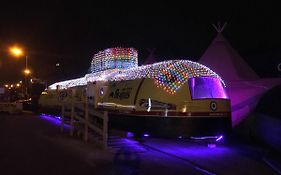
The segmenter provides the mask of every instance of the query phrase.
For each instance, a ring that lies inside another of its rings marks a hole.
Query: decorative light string
[[[219,79],[225,87],[225,84],[219,75],[207,67],[201,64],[192,61],[186,60],[173,60],[165,61],[143,66],[136,66],[137,62],[137,54],[135,49],[129,48],[111,48],[100,52],[94,56],[91,66],[92,73],[88,74],[81,78],[56,83],[48,87],[54,90],[58,85],[62,88],[67,88],[75,86],[84,85],[88,82],[103,81],[112,81],[131,80],[145,78],[153,79],[156,86],[164,90],[170,94],[175,94],[182,85],[187,82],[189,78],[198,77],[214,77]],[[122,63],[125,62],[126,64]]]
[[[95,54],[91,62],[91,68],[90,66],[91,73],[94,73],[110,69],[121,68],[126,69],[136,67],[138,66],[138,56],[137,51],[133,48],[125,48],[118,47],[114,48],[109,48],[99,52]]]

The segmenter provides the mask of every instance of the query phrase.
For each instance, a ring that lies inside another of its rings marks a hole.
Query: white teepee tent
[[[223,25],[223,27],[213,25],[216,30],[217,30],[218,34],[216,37],[212,42],[203,55],[200,59],[199,62],[209,67],[221,76],[226,82],[235,81],[251,80],[255,80],[259,79],[258,75],[254,72],[238,53],[237,51],[233,49],[231,45],[228,42],[223,36],[221,33],[226,25]]]

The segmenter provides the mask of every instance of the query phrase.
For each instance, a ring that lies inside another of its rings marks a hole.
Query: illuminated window
[[[196,77],[194,78],[190,78],[188,82],[192,98],[195,99],[204,99],[213,98],[226,99],[228,98],[226,94],[226,92],[222,83],[220,80],[221,79],[210,77]]]

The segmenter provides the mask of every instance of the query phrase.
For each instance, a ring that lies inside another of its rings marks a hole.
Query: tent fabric
[[[238,53],[228,42],[223,36],[221,33],[218,33],[217,37],[215,38],[202,56],[198,62],[209,67],[222,77],[226,82],[234,81],[249,80],[256,80],[260,78],[258,76],[252,69],[243,59]]]

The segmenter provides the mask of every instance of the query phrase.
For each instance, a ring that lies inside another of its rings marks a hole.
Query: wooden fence
[[[95,109],[93,105],[89,104],[87,100],[85,101],[87,102],[73,102],[75,101],[67,102],[63,102],[62,104],[61,119],[61,130],[63,133],[66,117],[68,116],[70,119],[70,135],[73,136],[75,131],[84,133],[83,134],[83,138],[85,142],[87,142],[89,138],[89,132],[92,131],[95,135],[95,140],[102,145],[103,148],[107,148],[108,134],[108,112],[106,111],[99,111]]]

